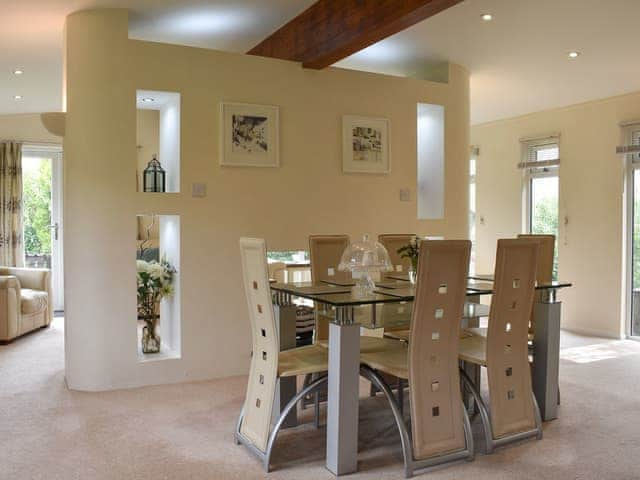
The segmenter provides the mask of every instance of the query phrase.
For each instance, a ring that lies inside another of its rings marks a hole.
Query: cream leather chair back
[[[539,246],[537,267],[536,274],[536,281],[539,283],[550,283],[553,279],[553,269],[555,249],[555,235],[539,234],[519,234],[518,238],[534,240],[538,242]]]
[[[337,269],[340,262],[342,254],[351,241],[348,235],[311,235],[309,238],[309,246],[311,270],[312,282],[317,283],[322,281],[351,282],[351,274],[348,272],[342,272]]]
[[[240,246],[243,281],[252,335],[252,354],[246,398],[244,408],[244,415],[240,432],[262,452],[266,451],[270,430],[278,367],[279,347],[275,317],[273,311],[266,254],[265,242],[261,239],[240,238]]]
[[[395,273],[407,273],[410,269],[411,263],[409,258],[403,258],[396,252],[401,248],[409,244],[415,236],[414,234],[382,234],[378,236],[378,240],[387,250]]]
[[[471,242],[466,240],[444,240],[440,241],[423,241],[420,246],[419,273],[411,323],[409,347],[409,375],[413,452],[415,459],[423,459],[465,448],[465,439],[462,398],[460,388],[458,349],[461,322],[465,301]]]
[[[536,240],[524,239],[503,239],[498,241],[495,269],[494,290],[490,310],[486,358],[491,406],[491,423],[494,437],[498,438],[514,433],[531,430],[537,428],[532,393],[531,376],[528,358],[528,325],[533,305],[539,244]]]
[[[287,268],[285,262],[274,262],[272,263],[268,263],[268,270],[270,279],[274,280],[278,283],[287,283]]]
[[[342,272],[337,269],[340,262],[342,254],[351,241],[348,235],[311,235],[309,238],[309,247],[312,282],[317,283],[323,281],[331,281],[341,283],[349,283],[352,279],[350,272]],[[328,326],[329,322],[332,318],[332,314],[328,311],[324,311],[316,303],[316,329],[314,335],[314,341],[323,340],[328,340]]]

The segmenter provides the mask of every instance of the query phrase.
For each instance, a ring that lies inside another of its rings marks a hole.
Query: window
[[[476,170],[477,158],[479,154],[479,148],[476,146],[471,146],[471,157],[469,167],[469,238],[472,243],[470,262],[470,273],[475,274],[476,239]]]
[[[627,333],[634,338],[640,336],[640,152],[635,152],[627,155],[627,220],[628,244],[627,251],[631,264],[628,288],[630,287],[630,323],[627,329]],[[626,127],[625,136],[626,144],[635,146],[640,145],[640,123]]]
[[[553,278],[557,280],[558,263],[557,244],[559,211],[558,207],[559,191],[559,140],[557,136],[540,139],[528,140],[523,142],[523,162],[518,166],[523,170],[525,206],[525,228],[528,233],[535,234],[553,234],[556,238],[556,244],[554,256]]]

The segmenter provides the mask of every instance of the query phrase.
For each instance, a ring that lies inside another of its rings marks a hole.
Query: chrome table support
[[[533,389],[540,408],[542,419],[547,422],[558,417],[558,391],[560,340],[561,303],[556,300],[556,289],[543,290],[541,297],[534,303],[535,327],[535,333],[533,345],[534,357],[533,373],[532,377]]]
[[[359,382],[360,352],[360,326],[354,322],[354,307],[337,307],[335,321],[329,324],[329,354],[327,424],[327,454],[326,463],[327,469],[335,475],[349,474],[357,471],[358,432]]]

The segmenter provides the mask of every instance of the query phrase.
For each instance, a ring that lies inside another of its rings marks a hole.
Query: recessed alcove
[[[142,353],[141,342],[144,323],[137,314],[137,348],[139,361],[151,361],[181,357],[181,282],[180,259],[180,217],[175,215],[140,214],[136,216],[137,229],[136,240],[136,260],[143,260],[147,262],[168,262],[175,270],[172,284],[173,292],[171,296],[163,298],[160,303],[160,316],[156,332],[161,338],[160,353]]]
[[[137,191],[144,192],[144,170],[155,155],[165,173],[165,193],[180,193],[180,93],[145,90],[138,90],[136,94],[137,122],[136,134],[137,138],[137,172],[136,179]]]

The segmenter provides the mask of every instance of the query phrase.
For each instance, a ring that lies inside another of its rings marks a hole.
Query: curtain
[[[0,266],[22,267],[24,263],[24,254],[22,208],[22,144],[14,142],[0,142]]]

